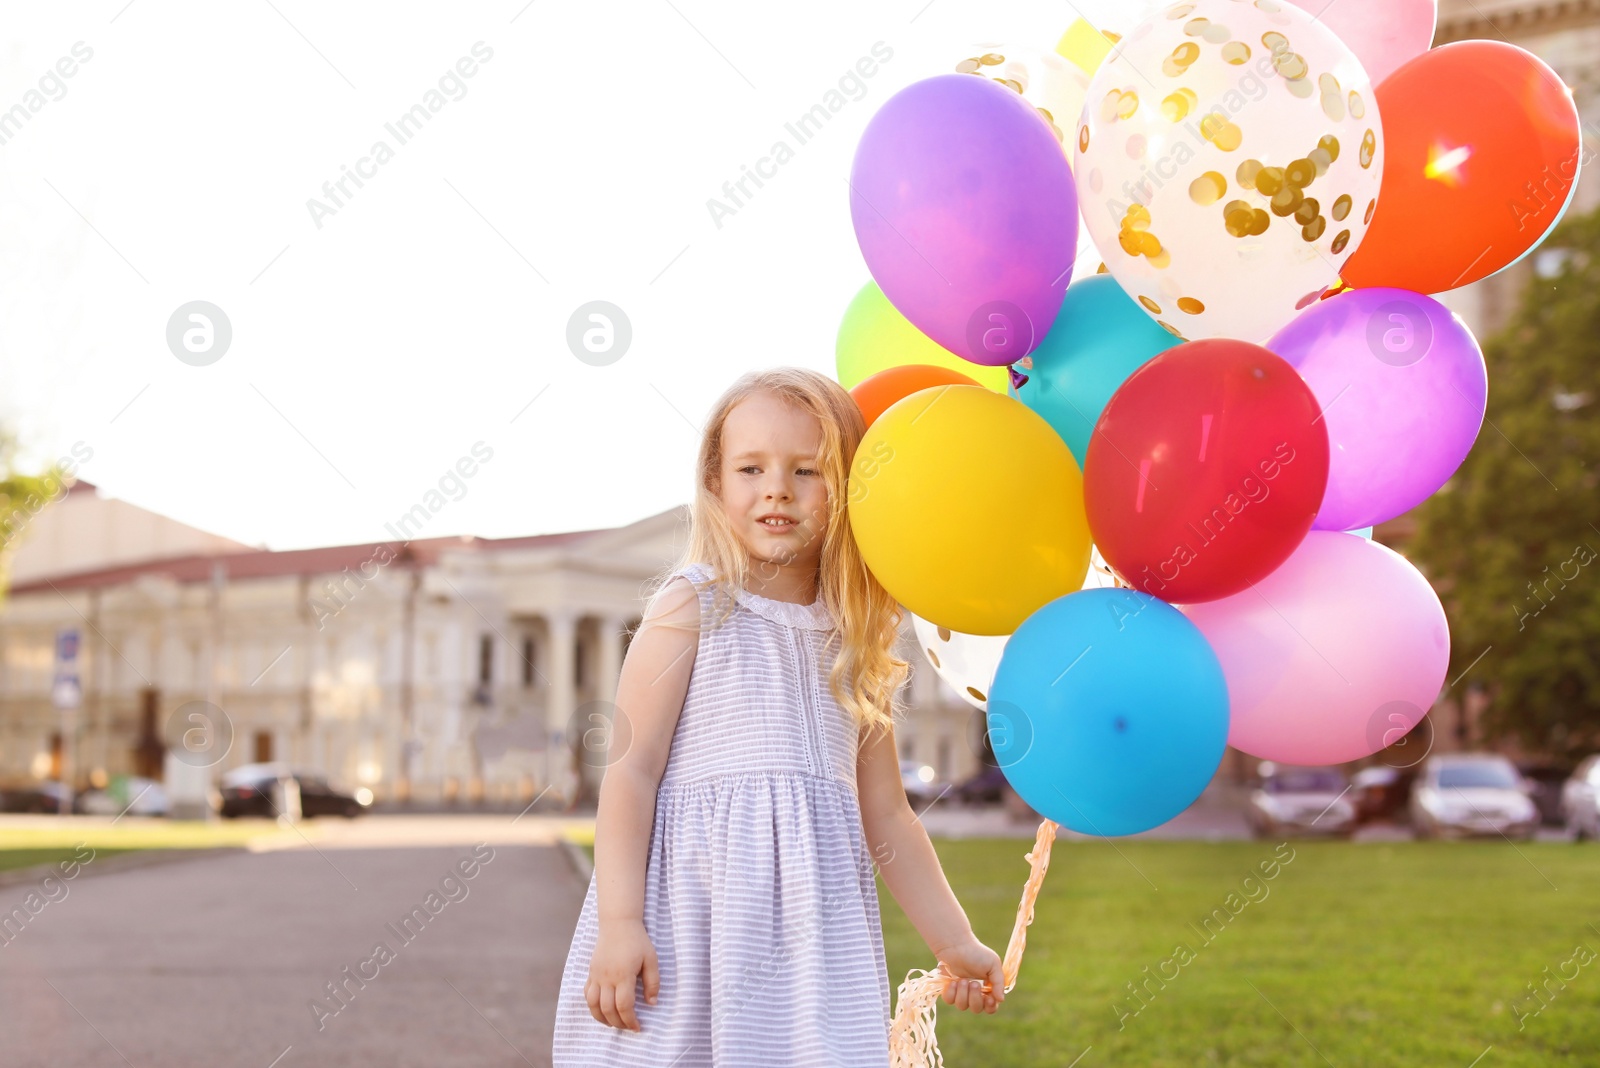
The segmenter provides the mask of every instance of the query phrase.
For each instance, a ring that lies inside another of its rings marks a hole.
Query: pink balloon
[[[1289,0],[1296,6],[1314,15],[1356,55],[1375,86],[1401,65],[1430,48],[1437,22],[1437,0]]]
[[[1427,712],[1441,692],[1449,660],[1449,632],[1440,600],[1428,581],[1403,557],[1379,543],[1337,532],[1314,530],[1279,568],[1248,590],[1219,600],[1179,607],[1208,638],[1222,665],[1230,696],[1230,745],[1254,757],[1293,764],[1316,765],[1344,763],[1375,753],[1403,737]]]

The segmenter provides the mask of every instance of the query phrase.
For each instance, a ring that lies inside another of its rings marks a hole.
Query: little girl
[[[848,468],[866,428],[858,406],[839,384],[812,370],[782,368],[745,374],[717,401],[701,441],[686,553],[653,596],[621,668],[609,761],[598,802],[594,870],[564,970],[554,1026],[555,1068],[821,1068],[886,1068],[891,1001],[874,873],[883,881],[949,976],[942,1000],[958,1009],[992,1013],[1005,994],[1001,958],[977,940],[904,793],[892,723],[908,664],[892,654],[903,612],[861,561],[843,505]]]

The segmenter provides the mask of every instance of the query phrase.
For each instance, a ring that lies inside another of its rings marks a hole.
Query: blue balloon
[[[1158,324],[1107,273],[1075,280],[1068,288],[1053,326],[1031,355],[1033,367],[1022,371],[1030,378],[1015,394],[1058,432],[1082,468],[1092,430],[1109,398],[1129,375],[1154,356],[1182,342]]]
[[[1079,833],[1104,836],[1129,835],[1161,825],[1186,809],[1212,780],[1225,752],[1229,726],[1229,694],[1219,659],[1198,627],[1169,603],[1133,589],[1103,588],[1072,593],[1046,604],[1026,619],[1007,642],[989,696],[986,720],[997,763],[1017,793],[1040,814]]]
[[[1370,526],[1358,529],[1347,531],[1347,532],[1361,537],[1368,540],[1372,539],[1374,527]]]

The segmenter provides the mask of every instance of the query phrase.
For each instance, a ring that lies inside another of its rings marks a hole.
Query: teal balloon
[[[1161,825],[1185,810],[1211,782],[1224,756],[1229,728],[1229,694],[1220,662],[1201,630],[1176,608],[1158,598],[1127,588],[1098,588],[1069,594],[1046,604],[1026,619],[1007,641],[987,702],[987,725],[997,764],[1020,797],[1041,815],[1080,833],[1103,836],[1134,834]]]
[[[1373,526],[1369,526],[1347,532],[1371,541],[1373,534]]]
[[[1109,274],[1097,274],[1073,282],[1068,288],[1053,326],[1032,354],[1033,369],[1022,369],[1030,378],[1015,395],[1043,418],[1059,433],[1082,468],[1092,430],[1106,402],[1127,377],[1154,356],[1182,342],[1154,321]]]

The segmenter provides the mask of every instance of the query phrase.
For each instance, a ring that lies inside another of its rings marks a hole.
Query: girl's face
[[[771,394],[760,392],[736,404],[724,421],[722,445],[721,499],[727,518],[750,554],[753,566],[764,562],[783,567],[816,568],[819,564],[830,508],[825,480],[819,465],[823,434],[816,418]],[[781,517],[789,521],[775,525],[762,522],[764,517]]]

